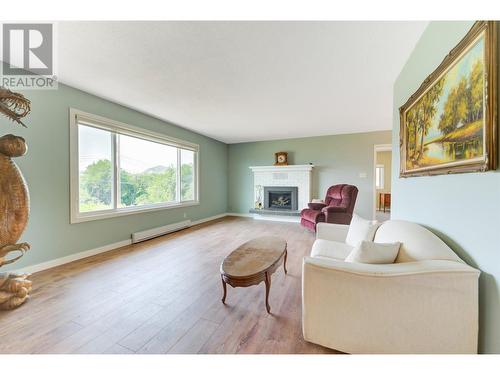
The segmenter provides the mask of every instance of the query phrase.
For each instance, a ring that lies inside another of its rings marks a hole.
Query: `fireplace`
[[[264,186],[264,209],[291,211],[296,211],[298,208],[298,188],[294,187],[268,186]]]

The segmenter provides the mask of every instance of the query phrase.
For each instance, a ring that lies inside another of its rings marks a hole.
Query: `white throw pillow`
[[[359,245],[354,248],[346,258],[345,262],[365,263],[372,264],[390,264],[394,262],[398,255],[401,243],[400,242],[390,243],[377,243],[369,241],[362,241]]]
[[[358,215],[354,214],[349,227],[347,236],[345,242],[352,247],[356,247],[360,242],[364,240],[369,241],[373,241],[375,233],[380,223],[364,219]]]

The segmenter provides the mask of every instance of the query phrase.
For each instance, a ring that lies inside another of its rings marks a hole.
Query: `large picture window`
[[[150,210],[161,209],[198,204],[198,146],[193,144],[89,114],[72,109],[70,114],[71,122],[71,222],[79,222],[117,216]]]
[[[385,168],[383,164],[377,164],[376,167],[375,171],[376,175],[375,174],[376,185],[376,189],[381,190],[379,189],[384,189],[385,172]]]

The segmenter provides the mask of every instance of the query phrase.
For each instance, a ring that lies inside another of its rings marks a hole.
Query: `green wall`
[[[391,131],[386,131],[302,138],[294,139],[233,144],[229,145],[229,199],[228,206],[229,212],[246,213],[253,207],[253,175],[248,166],[272,165],[274,161],[274,153],[278,151],[288,151],[290,164],[304,164],[313,163],[315,167],[313,173],[313,198],[324,198],[327,188],[334,184],[345,183],[356,185],[359,191],[355,212],[364,217],[371,218],[373,213],[373,191],[374,185],[373,172],[374,144],[391,144]],[[366,177],[360,177],[360,173],[365,173]]]
[[[13,123],[4,117],[0,117],[0,135],[11,133],[24,137],[27,142],[29,150],[26,156],[14,159],[22,171],[28,183],[31,197],[31,218],[22,239],[32,244],[32,250],[20,260],[9,267],[13,269],[35,264],[128,239],[131,233],[184,220],[184,212],[189,219],[196,220],[227,212],[227,145],[204,136],[192,132],[67,86],[59,85],[59,90],[26,91],[22,93],[32,101],[32,112],[26,121],[27,129]],[[75,224],[70,224],[69,169],[69,107],[74,108],[199,144],[200,148],[200,205],[196,206],[163,210]]]
[[[484,353],[500,353],[500,297],[498,282],[500,275],[500,173],[494,172],[407,178],[399,179],[399,118],[398,109],[420,85],[423,81],[441,62],[447,53],[456,45],[472,26],[473,22],[431,22],[423,34],[395,83],[394,90],[393,135],[393,178],[392,182],[393,196],[392,218],[409,220],[424,224],[439,235],[465,260],[482,271],[480,279],[480,329],[479,350]]]
[[[227,212],[247,213],[253,202],[251,165],[271,165],[274,161],[274,152],[283,150],[289,152],[290,164],[315,164],[313,184],[313,197],[323,197],[328,186],[339,183],[352,183],[360,189],[356,209],[361,216],[372,217],[373,163],[373,145],[390,143],[391,131],[305,138],[277,141],[245,143],[228,145],[76,89],[60,84],[58,90],[23,91],[32,102],[32,111],[26,121],[27,129],[13,123],[4,117],[0,117],[0,135],[11,133],[25,137],[29,150],[26,156],[15,159],[29,184],[31,200],[31,214],[29,224],[21,239],[32,244],[32,250],[21,260],[3,270],[21,268],[129,239],[132,232],[181,221],[186,213],[188,219],[196,220]],[[200,144],[200,206],[170,209],[74,224],[70,224],[69,169],[69,111],[70,107]],[[359,173],[365,173],[366,177],[360,177]]]

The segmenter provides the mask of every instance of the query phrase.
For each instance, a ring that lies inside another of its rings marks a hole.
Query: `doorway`
[[[373,173],[374,179],[373,192],[374,190],[373,203],[373,219],[381,222],[390,220],[391,212],[391,204],[392,200],[391,191],[392,154],[392,147],[390,144],[374,145],[374,169]]]

